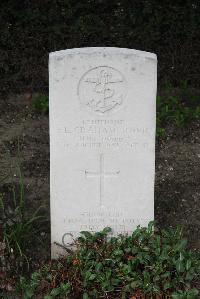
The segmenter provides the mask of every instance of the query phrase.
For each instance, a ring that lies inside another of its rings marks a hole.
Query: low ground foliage
[[[23,177],[19,167],[19,191],[13,186],[11,192],[11,200],[12,206],[5,208],[4,200],[1,196],[2,236],[0,243],[0,260],[1,264],[0,273],[0,296],[6,297],[5,292],[12,292],[15,298],[21,298],[25,299],[38,298],[50,299],[55,298],[82,298],[86,299],[101,298],[116,299],[159,298],[190,299],[197,298],[198,292],[194,284],[199,281],[200,263],[199,254],[188,250],[186,240],[182,238],[182,229],[156,231],[153,227],[153,223],[149,224],[148,228],[138,228],[129,236],[123,236],[113,237],[110,228],[106,228],[102,231],[93,234],[89,232],[82,232],[80,237],[74,241],[76,250],[66,249],[66,256],[56,261],[51,261],[40,267],[38,271],[32,273],[30,278],[32,256],[30,249],[33,245],[32,241],[37,239],[38,230],[34,224],[41,220],[41,215],[36,211],[30,218],[25,212],[25,198]]]
[[[18,173],[19,181],[18,186],[13,182],[7,186],[7,194],[0,193],[0,299],[1,297],[1,290],[12,291],[14,288],[17,278],[20,273],[28,273],[31,269],[31,261],[33,258],[30,253],[31,248],[36,241],[39,241],[38,236],[40,229],[40,221],[44,218],[40,212],[40,207],[29,216],[27,212],[27,203],[25,199],[24,184],[24,179],[19,164],[16,169]],[[9,201],[5,199],[9,196]]]
[[[49,110],[49,100],[47,96],[43,94],[36,94],[38,95],[34,96],[32,101],[34,110],[38,113],[47,114]]]
[[[151,222],[147,228],[142,228],[138,227],[130,236],[121,236],[116,237],[110,236],[111,228],[106,228],[102,231],[93,234],[89,232],[82,232],[80,237],[75,241],[76,250],[68,252],[67,256],[59,260],[50,262],[42,267],[39,271],[32,274],[31,279],[21,277],[18,286],[18,292],[23,299],[36,298],[41,298],[41,293],[44,299],[61,298],[82,298],[86,299],[103,298],[129,298],[133,299],[138,298],[171,298],[175,299],[186,298],[197,298],[198,291],[195,287],[195,282],[198,278],[198,274],[200,269],[200,262],[198,253],[189,251],[186,246],[186,240],[182,238],[182,233],[181,229],[171,230],[163,230],[159,232],[155,232]]]
[[[177,128],[182,128],[188,126],[191,122],[196,120],[200,120],[200,96],[199,91],[195,90],[189,86],[187,81],[183,81],[179,88],[174,88],[171,84],[167,84],[163,89],[162,92],[158,93],[157,100],[157,112],[156,116],[157,124],[157,137],[164,137],[166,133],[166,128],[169,124]]]

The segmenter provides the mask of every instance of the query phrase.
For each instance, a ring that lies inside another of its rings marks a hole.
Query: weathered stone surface
[[[154,217],[154,180],[155,146],[156,98],[157,62],[155,54],[130,49],[110,48],[83,48],[66,50],[51,53],[49,62],[50,82],[50,132],[51,206],[52,252],[52,257],[56,257],[63,251],[54,242],[65,244],[71,241],[71,237],[66,233],[71,233],[76,237],[81,230],[97,231],[107,226],[112,227],[115,234],[130,232],[138,225],[146,226]]]

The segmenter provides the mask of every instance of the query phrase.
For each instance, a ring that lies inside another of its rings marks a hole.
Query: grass
[[[19,198],[13,185],[12,192],[12,210],[7,211],[4,205],[4,200],[1,194],[0,203],[2,212],[3,220],[3,238],[8,253],[16,257],[20,257],[25,259],[28,265],[28,259],[26,255],[27,240],[29,240],[35,232],[33,229],[33,223],[40,218],[42,217],[38,215],[40,208],[36,210],[31,217],[27,219],[25,212],[24,188],[23,181],[21,174],[19,171],[20,175],[19,192]]]
[[[32,258],[29,251],[34,239],[34,241],[38,239],[39,228],[35,228],[35,224],[39,219],[43,218],[40,214],[40,208],[38,208],[30,217],[26,211],[26,204],[24,186],[24,181],[19,164],[17,166],[19,182],[17,188],[14,183],[10,185],[10,191],[11,195],[9,200],[4,198],[4,196],[1,192],[0,197],[0,209],[1,219],[0,223],[2,234],[0,242],[0,249],[1,253],[0,258],[1,265],[0,270],[1,278],[0,285],[0,289],[12,289],[16,279],[20,273],[27,273],[30,269],[30,262]]]
[[[53,261],[41,267],[39,271],[32,274],[31,279],[21,277],[18,286],[18,293],[22,298],[27,299],[36,298],[40,295],[43,299],[64,298],[70,298],[99,299],[97,298],[122,299],[128,298],[153,299],[169,298],[178,299],[195,299],[198,295],[198,291],[195,287],[195,280],[199,278],[200,264],[199,254],[188,250],[185,239],[183,239],[182,229],[155,231],[153,227],[153,223],[150,223],[147,229],[138,227],[130,236],[123,236],[113,237],[109,235],[111,230],[110,228],[106,228],[102,231],[96,233],[82,232],[80,237],[75,241],[76,250],[73,251],[64,258],[57,261]]]

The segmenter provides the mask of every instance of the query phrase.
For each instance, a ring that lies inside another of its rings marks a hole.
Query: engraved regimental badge
[[[88,109],[93,112],[101,114],[105,114],[111,111],[116,111],[122,106],[125,95],[126,87],[126,82],[124,76],[116,69],[111,67],[105,66],[98,66],[100,67],[93,68],[86,72],[81,78],[79,82],[78,91],[79,97],[82,105],[84,105]]]

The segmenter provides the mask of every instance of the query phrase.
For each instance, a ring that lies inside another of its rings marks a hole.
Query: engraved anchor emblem
[[[123,100],[123,87],[124,79],[121,73],[113,68],[104,66],[106,67],[98,67],[89,71],[83,76],[82,83],[87,89],[87,93],[85,93],[85,98],[84,102],[90,110],[97,112],[104,113],[111,110],[122,104]],[[90,87],[91,84],[91,89]]]
[[[113,96],[114,94],[114,89],[108,88],[107,85],[112,82],[108,80],[111,75],[104,70],[101,70],[99,78],[98,77],[96,81],[93,81],[93,83],[96,83],[94,87],[94,91],[98,93],[100,93],[104,95],[104,98],[109,98]]]

